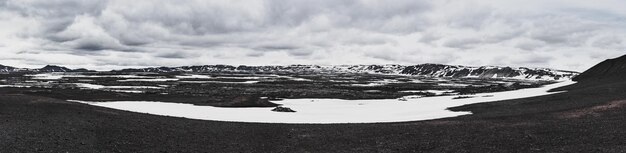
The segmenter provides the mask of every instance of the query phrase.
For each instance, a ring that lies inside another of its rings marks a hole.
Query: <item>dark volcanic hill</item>
[[[36,69],[37,71],[42,72],[69,72],[73,70],[65,67],[53,65],[48,65],[40,69]]]
[[[44,67],[39,69],[33,69],[28,71],[41,72],[94,72],[96,71],[90,70],[88,70],[83,68],[75,69],[71,69],[66,67],[54,65],[48,65]]]
[[[606,80],[621,79],[626,78],[626,55],[620,57],[606,60],[596,65],[582,73],[576,77],[573,78],[574,81],[579,81],[602,80]]]

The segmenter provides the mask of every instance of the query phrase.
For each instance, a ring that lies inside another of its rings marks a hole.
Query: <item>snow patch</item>
[[[29,88],[32,86],[18,85],[0,85],[0,88]]]
[[[409,97],[402,101],[395,99],[355,100],[329,99],[285,99],[281,101],[273,101],[298,112],[293,113],[282,113],[270,111],[274,108],[224,108],[208,106],[199,106],[188,104],[161,102],[139,101],[95,102],[73,101],[97,106],[150,114],[206,120],[242,122],[271,123],[293,123],[316,124],[349,123],[372,123],[418,121],[452,117],[471,114],[470,112],[455,112],[447,110],[447,108],[476,103],[489,102],[530,97],[559,93],[557,92],[547,92],[548,90],[574,83],[573,81],[565,81],[537,88],[530,88],[511,91],[475,94],[474,98],[456,99],[452,99],[457,96],[446,96],[415,98]]]
[[[39,80],[58,80],[64,77],[65,76],[61,73],[45,73],[41,74],[27,75],[23,75],[26,76],[32,77],[32,79]]]

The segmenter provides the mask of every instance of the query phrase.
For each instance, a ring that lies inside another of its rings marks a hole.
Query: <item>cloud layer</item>
[[[394,0],[389,1],[361,0],[237,0],[230,1],[210,0],[136,0],[132,1],[118,0],[2,0],[0,7],[0,64],[28,67],[55,64],[101,69],[144,66],[214,64],[242,64],[255,65],[298,64],[409,64],[433,63],[473,65],[498,65],[548,67],[581,71],[604,59],[626,54],[626,11],[617,6],[626,6],[626,2],[617,0],[585,1],[570,1],[512,0],[508,1],[484,0],[456,1],[442,0],[438,1]]]

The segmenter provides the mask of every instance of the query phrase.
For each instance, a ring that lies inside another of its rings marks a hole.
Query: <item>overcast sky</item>
[[[204,64],[265,65],[310,64],[410,64],[433,63],[467,65],[490,65],[544,67],[582,71],[607,58],[613,58],[626,53],[626,1],[621,0],[388,0],[125,0],[0,0],[0,64],[22,67],[38,67],[49,64],[65,65],[74,68],[82,67],[100,70],[128,67],[198,65]]]

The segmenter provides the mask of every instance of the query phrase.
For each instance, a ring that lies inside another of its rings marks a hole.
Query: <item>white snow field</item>
[[[92,105],[128,111],[203,120],[244,122],[265,123],[287,123],[310,124],[355,123],[372,123],[395,122],[417,121],[444,118],[470,114],[470,112],[454,112],[447,110],[447,108],[469,104],[522,98],[553,94],[559,92],[547,92],[548,90],[574,83],[573,81],[565,81],[537,88],[523,89],[511,91],[488,93],[484,93],[473,95],[468,95],[474,98],[452,99],[458,96],[443,96],[416,98],[387,99],[377,100],[351,100],[329,99],[286,99],[282,101],[273,101],[276,103],[283,104],[283,107],[288,107],[298,112],[291,113],[285,112],[276,112],[270,111],[274,108],[223,108],[208,106],[199,106],[188,104],[161,102],[137,101],[97,102],[90,102],[71,100],[69,101],[84,103]]]

